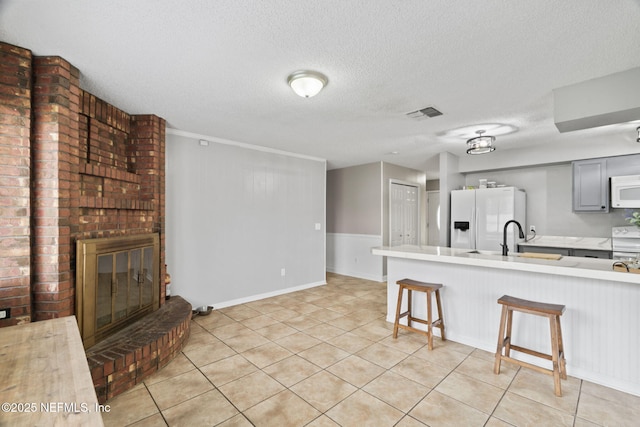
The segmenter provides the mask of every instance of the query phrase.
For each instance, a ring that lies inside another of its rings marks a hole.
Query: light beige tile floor
[[[109,401],[111,411],[102,415],[107,426],[364,426],[637,426],[640,418],[640,398],[571,377],[562,382],[563,398],[554,396],[552,377],[504,363],[500,376],[493,375],[493,354],[451,341],[443,342],[435,338],[433,351],[427,350],[425,336],[403,331],[395,341],[392,337],[392,324],[386,322],[386,284],[332,274],[327,274],[327,285],[214,311],[209,315],[192,319],[191,337],[183,352],[166,367],[135,388]]]

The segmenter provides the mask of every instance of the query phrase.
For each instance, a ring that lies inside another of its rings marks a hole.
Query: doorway
[[[407,244],[414,245],[418,245],[419,235],[419,188],[417,185],[395,181],[390,181],[389,204],[389,246],[397,246]]]

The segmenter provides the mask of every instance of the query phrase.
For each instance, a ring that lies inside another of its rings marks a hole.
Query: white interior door
[[[390,236],[389,241],[390,246],[396,246],[406,244],[418,245],[419,231],[419,192],[417,186],[392,182],[390,186],[389,221],[390,227]]]
[[[430,246],[439,246],[440,232],[441,223],[440,222],[440,191],[427,191],[427,244]]]

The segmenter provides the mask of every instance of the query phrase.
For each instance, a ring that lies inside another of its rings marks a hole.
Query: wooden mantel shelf
[[[2,408],[0,412],[0,425],[31,425],[104,426],[100,411],[106,408],[99,406],[75,317],[71,316],[3,328],[0,328],[0,392]]]

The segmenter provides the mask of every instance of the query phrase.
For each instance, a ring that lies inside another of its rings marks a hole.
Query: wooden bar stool
[[[502,360],[535,370],[542,373],[552,375],[554,379],[555,396],[562,396],[560,378],[567,379],[560,318],[565,310],[565,305],[550,304],[531,301],[505,295],[498,299],[498,303],[503,305],[502,310],[497,348],[495,356],[494,373],[499,374]],[[551,355],[546,354],[512,344],[511,340],[513,311],[521,312],[549,318],[551,337]],[[511,349],[552,361],[553,369],[547,369],[522,361],[511,358],[510,353]],[[501,353],[504,347],[504,355]]]
[[[433,350],[433,327],[438,327],[441,331],[441,339],[445,342],[445,326],[443,322],[442,308],[439,290],[444,285],[421,282],[409,279],[403,279],[396,282],[399,286],[397,307],[394,325],[393,339],[397,338],[398,328],[401,328],[426,335],[428,339],[428,349]],[[413,317],[411,313],[412,307],[412,291],[426,292],[427,312],[427,318],[426,320]],[[408,290],[408,308],[406,312],[400,313],[404,289]],[[438,319],[432,322],[432,293],[435,293],[438,315]],[[427,325],[427,332],[410,326],[412,321],[418,322]],[[406,316],[407,318],[407,325],[400,324],[399,320]]]

